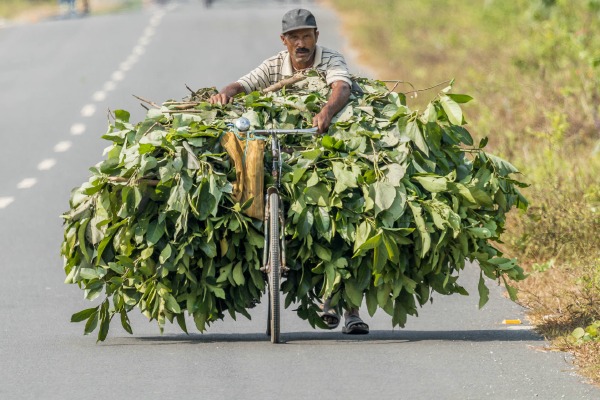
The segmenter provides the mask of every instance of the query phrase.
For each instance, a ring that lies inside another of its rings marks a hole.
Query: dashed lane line
[[[81,116],[86,117],[90,117],[94,115],[96,111],[96,107],[97,108],[95,104],[86,104],[81,110]]]
[[[126,72],[128,71],[132,68],[133,64],[134,63],[128,63],[127,61],[122,63],[121,63],[119,67],[119,71],[120,70],[124,72]]]
[[[71,126],[70,131],[71,134],[76,136],[81,135],[85,132],[86,128],[86,127],[84,124],[80,123],[76,123]]]
[[[20,189],[28,189],[32,187],[37,183],[37,179],[35,178],[25,178],[17,184],[17,188]]]
[[[138,55],[143,55],[145,52],[146,51],[144,46],[140,45],[136,45],[133,50],[134,54]]]
[[[54,146],[54,151],[57,152],[65,152],[69,150],[72,146],[72,142],[70,141],[61,141]]]
[[[116,88],[116,83],[112,81],[107,81],[103,86],[103,90],[107,92],[112,91]]]
[[[41,171],[44,171],[49,170],[55,166],[57,162],[55,159],[45,159],[38,164],[37,169]]]
[[[4,209],[5,208],[9,205],[15,201],[14,197],[0,197],[0,209]]]
[[[163,9],[154,13],[143,33],[124,62],[119,65],[119,69],[111,74],[111,80],[104,83],[101,90],[94,92],[92,96],[93,102],[98,103],[102,102],[107,98],[108,92],[115,90],[117,86],[117,82],[124,80],[127,72],[139,61],[139,57],[146,52],[146,48],[150,43],[152,38],[156,33],[156,29],[161,22],[166,13]],[[57,163],[57,159],[49,158],[41,161],[37,166],[38,171],[46,171],[52,169]],[[97,112],[97,107],[94,103],[90,103],[83,106],[80,112],[82,117],[92,117]],[[38,181],[35,177],[22,179],[17,185],[17,189],[28,189],[36,185]],[[54,152],[59,153],[66,152],[71,149],[73,145],[71,141],[66,140],[58,143],[53,148]],[[84,134],[87,128],[85,124],[81,123],[73,123],[70,128],[70,134],[76,136]],[[0,209],[4,209],[15,201],[15,197],[10,196],[0,197]],[[167,8],[167,11],[171,11],[177,7],[173,5]]]
[[[150,26],[145,29],[144,34],[145,37],[150,37],[154,36],[154,35],[156,31],[154,27],[153,27]]]
[[[150,38],[145,36],[143,36],[139,39],[138,44],[141,46],[147,46],[150,42]]]
[[[104,91],[97,91],[93,94],[92,99],[97,102],[101,102],[105,100],[107,96],[106,92]]]
[[[113,72],[111,76],[111,78],[115,81],[122,81],[125,77],[125,73],[122,71],[118,70],[114,72]]]

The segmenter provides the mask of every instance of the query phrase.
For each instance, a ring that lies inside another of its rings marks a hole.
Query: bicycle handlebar
[[[269,134],[267,135],[276,134],[316,134],[317,132],[317,128],[309,128],[307,129],[274,129],[260,130],[256,130],[250,131],[250,133],[257,134]]]
[[[270,135],[283,134],[317,134],[317,128],[299,129],[273,129],[253,130],[249,130],[251,124],[249,120],[245,117],[241,117],[235,121],[235,127],[241,132],[247,132],[253,134],[266,134]]]

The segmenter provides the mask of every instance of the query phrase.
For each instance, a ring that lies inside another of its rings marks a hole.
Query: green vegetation
[[[3,0],[0,4],[0,18],[4,18],[9,19],[14,17],[25,11],[31,10],[36,8],[45,7],[56,7],[58,1],[54,0]]]
[[[61,9],[57,0],[3,0],[0,3],[0,19],[23,19],[31,21],[36,21],[60,13]],[[93,14],[103,14],[123,11],[140,8],[143,4],[143,0],[89,0],[92,15]],[[82,12],[84,7],[82,1],[76,1],[77,11]]]
[[[392,316],[392,326],[404,326],[408,315],[417,315],[417,306],[427,304],[433,291],[446,295],[467,293],[456,281],[467,260],[477,261],[481,269],[479,283],[480,307],[489,299],[484,277],[502,280],[512,296],[515,292],[508,282],[525,279],[522,268],[493,246],[504,229],[507,212],[514,207],[527,208],[518,188],[524,186],[513,178],[519,173],[510,163],[484,151],[485,139],[476,145],[464,125],[460,104],[472,100],[470,96],[450,93],[449,85],[420,114],[407,108],[404,96],[389,91],[384,84],[366,79],[359,80],[364,96],[355,97],[334,120],[326,136],[282,137],[285,148],[281,193],[284,206],[288,276],[282,286],[286,308],[295,302],[298,316],[324,328],[320,315],[322,298],[331,298],[332,307],[357,308],[365,301],[371,316],[380,308]],[[246,216],[255,195],[240,197],[239,188],[249,185],[235,156],[245,154],[246,162],[252,158],[252,146],[265,143],[252,136],[237,138],[228,125],[243,114],[256,129],[311,127],[313,114],[322,108],[331,91],[322,77],[314,73],[301,83],[302,87],[268,94],[254,93],[237,96],[231,105],[210,105],[206,98],[215,91],[203,88],[186,102],[167,102],[149,111],[145,120],[133,126],[126,111],[115,111],[115,120],[104,138],[112,142],[106,160],[91,168],[92,178],[71,194],[71,210],[65,214],[65,233],[61,251],[65,261],[66,282],[78,284],[90,301],[105,293],[103,304],[72,315],[73,322],[87,321],[83,332],[90,333],[99,325],[98,340],[105,340],[111,318],[119,314],[124,329],[131,333],[127,313],[137,307],[151,320],[157,320],[161,330],[166,321],[176,321],[187,332],[184,315],[186,309],[200,331],[229,312],[234,319],[237,313],[250,317],[246,310],[259,300],[264,289],[259,248],[264,247],[262,220]],[[266,182],[273,181],[269,167],[257,170]]]
[[[457,90],[473,95],[475,102],[465,109],[475,139],[487,137],[494,152],[512,160],[532,186],[524,192],[532,205],[526,213],[513,213],[503,237],[503,249],[530,269],[532,276],[520,284],[520,300],[532,309],[531,320],[559,347],[575,351],[583,370],[600,382],[599,342],[593,340],[579,341],[568,340],[575,328],[590,329],[600,317],[600,180],[600,27],[600,0],[518,0],[512,1],[486,0],[465,2],[460,0],[411,1],[395,0],[330,0],[343,18],[353,44],[382,79],[402,79],[420,90],[454,77]],[[437,91],[412,92],[412,86],[407,85],[397,89],[413,96],[408,100],[418,106],[427,102]]]

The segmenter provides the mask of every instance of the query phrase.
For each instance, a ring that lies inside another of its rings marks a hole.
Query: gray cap
[[[295,30],[301,29],[305,29],[310,28],[317,29],[317,26],[315,18],[311,12],[305,9],[294,9],[289,11],[283,16],[282,21],[282,34]]]

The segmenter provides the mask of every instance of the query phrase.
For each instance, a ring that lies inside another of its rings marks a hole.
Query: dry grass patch
[[[56,14],[59,9],[57,0],[37,0],[32,1],[22,0],[3,0],[0,4],[0,19],[7,19],[25,22],[35,22],[43,18]]]
[[[600,384],[598,342],[575,346],[566,339],[574,328],[587,326],[600,318],[600,190],[600,141],[597,133],[600,126],[600,58],[592,50],[600,46],[600,27],[588,22],[600,17],[600,1],[549,2],[542,0],[489,1],[473,3],[460,0],[410,2],[398,0],[328,0],[343,17],[345,31],[361,55],[360,61],[372,67],[381,79],[398,79],[411,82],[418,90],[455,77],[454,91],[469,94],[476,99],[465,108],[470,131],[476,140],[489,137],[489,151],[506,159],[518,167],[531,187],[523,191],[532,206],[527,213],[513,213],[507,224],[502,250],[510,257],[516,257],[533,274],[520,284],[520,301],[529,308],[531,320],[556,348],[574,352],[582,372]],[[410,108],[419,108],[438,93],[438,87],[409,98]],[[398,91],[411,92],[412,86],[406,84],[398,87]]]

